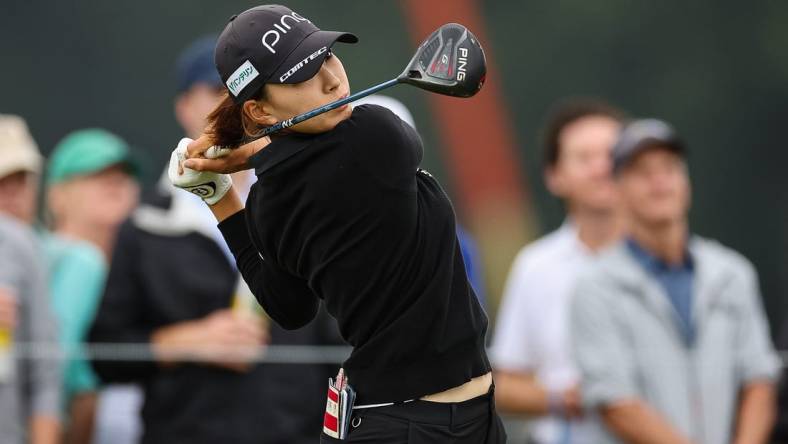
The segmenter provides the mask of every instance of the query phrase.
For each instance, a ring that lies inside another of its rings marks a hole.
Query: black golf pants
[[[458,403],[437,403],[418,400],[406,403],[383,407],[359,410],[354,412],[348,438],[341,441],[322,434],[320,444],[340,443],[367,444],[426,444],[430,443],[449,444],[502,444],[506,442],[506,434],[494,406],[494,391],[491,387],[489,394]]]

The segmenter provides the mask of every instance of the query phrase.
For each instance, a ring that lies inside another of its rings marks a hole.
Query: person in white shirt
[[[578,387],[578,373],[570,352],[568,317],[570,297],[576,277],[597,251],[619,239],[621,227],[615,188],[611,175],[611,150],[620,130],[623,114],[615,108],[601,101],[586,99],[571,99],[557,105],[549,117],[545,129],[545,181],[549,191],[564,202],[568,219],[560,228],[524,248],[517,256],[512,266],[498,315],[491,353],[495,373],[497,406],[500,411],[533,419],[528,428],[530,440],[540,444],[588,443]]]

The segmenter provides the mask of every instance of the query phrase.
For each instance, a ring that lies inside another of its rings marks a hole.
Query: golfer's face
[[[279,121],[285,120],[297,115],[314,109],[345,97],[349,94],[350,86],[343,65],[336,55],[330,54],[325,60],[317,74],[308,80],[297,84],[269,84],[265,87],[267,111]],[[351,106],[347,105],[292,126],[291,130],[304,133],[319,133],[331,130],[340,122],[350,117],[352,110]]]

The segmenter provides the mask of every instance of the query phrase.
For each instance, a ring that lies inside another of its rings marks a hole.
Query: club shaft
[[[328,104],[278,123],[277,124],[267,128],[262,132],[262,137],[292,126],[321,114],[332,110],[354,101],[395,85],[401,81],[397,78],[395,78],[351,95],[347,97]]]

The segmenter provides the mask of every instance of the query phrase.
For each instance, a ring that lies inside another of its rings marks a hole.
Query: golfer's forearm
[[[735,438],[733,442],[737,444],[763,444],[767,443],[775,421],[775,396],[774,387],[771,382],[764,381],[749,384],[743,388],[741,394]]]
[[[547,392],[532,375],[501,371],[495,373],[496,395],[496,408],[504,412],[517,414],[542,415],[549,413],[549,401]]]
[[[222,222],[229,217],[244,209],[244,206],[233,185],[228,192],[214,205],[209,205],[210,210],[211,210],[218,222]]]
[[[601,414],[604,422],[609,429],[624,442],[631,444],[690,444],[689,439],[683,436],[676,430],[663,418],[640,400],[633,399],[616,405],[603,408]]]

